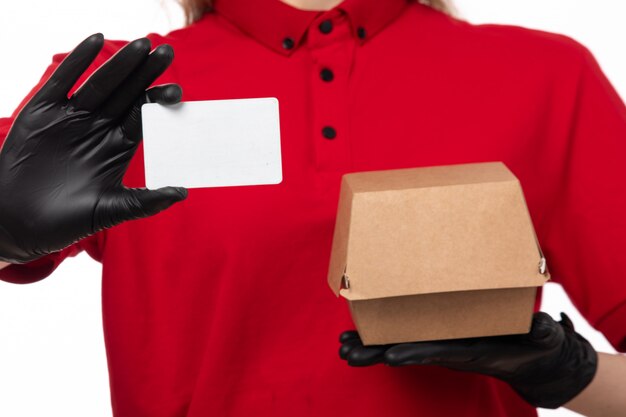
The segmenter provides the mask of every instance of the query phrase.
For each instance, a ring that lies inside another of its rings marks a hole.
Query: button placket
[[[356,44],[350,25],[345,16],[338,14],[330,15],[330,13],[321,17],[309,30],[306,45],[311,54],[313,65],[311,69],[311,91],[313,119],[313,139],[316,152],[316,162],[318,170],[341,171],[348,169],[350,165],[350,158],[349,151],[350,147],[347,115],[349,74]]]

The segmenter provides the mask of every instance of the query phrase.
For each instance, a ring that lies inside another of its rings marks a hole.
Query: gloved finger
[[[347,361],[348,365],[357,367],[364,366],[369,366],[384,362],[385,353],[388,347],[379,345],[367,346],[360,345],[351,349],[347,356]]]
[[[157,103],[165,105],[170,105],[178,103],[182,98],[182,88],[177,84],[166,84],[150,88],[146,91],[130,110],[122,122],[122,126],[128,139],[136,143],[142,138],[141,113],[141,106],[146,103],[151,102]]]
[[[151,46],[150,40],[146,38],[141,38],[131,42],[120,50],[87,79],[73,95],[70,100],[75,109],[82,110],[92,111],[99,107],[134,70],[147,59],[150,52]]]
[[[187,190],[182,187],[165,187],[154,190],[149,190],[145,188],[124,188],[115,192],[103,195],[96,210],[94,223],[96,226],[94,232],[119,224],[125,221],[148,217],[158,213],[168,208],[175,203],[184,200],[187,196]]]
[[[544,312],[538,312],[534,314],[530,332],[527,337],[528,341],[537,346],[548,347],[555,346],[561,343],[564,337],[563,329],[561,327],[551,316]]]
[[[65,102],[69,92],[76,82],[98,55],[104,44],[104,38],[101,32],[88,37],[75,47],[73,51],[68,54],[40,90],[35,96],[34,100],[43,100],[49,102]]]
[[[168,45],[160,45],[151,52],[146,60],[124,81],[110,98],[103,106],[103,113],[107,118],[116,119],[128,111],[130,107],[136,103],[141,97],[149,86],[164,72],[171,63],[174,55],[172,47]]]
[[[182,88],[177,84],[172,83],[153,87],[147,90],[143,100],[142,105],[146,103],[157,103],[165,105],[170,105],[175,104],[181,101],[182,97]]]
[[[339,340],[340,343],[343,343],[349,340],[354,339],[360,339],[358,332],[354,330],[349,330],[351,331],[345,331],[340,335]]]
[[[361,340],[359,339],[351,339],[342,343],[341,347],[339,349],[339,354],[340,358],[346,360],[351,350],[359,346],[363,346]]]
[[[559,323],[562,327],[567,329],[571,332],[575,332],[574,324],[567,314],[561,311],[560,315],[561,319]]]
[[[388,349],[385,354],[385,362],[391,366],[420,365],[432,364],[443,365],[467,362],[472,361],[475,356],[476,348],[476,344],[472,342],[467,342],[464,340],[452,340],[448,341],[427,342],[413,343],[405,343],[396,345]],[[483,343],[490,343],[486,339]],[[483,350],[479,345],[478,350]]]

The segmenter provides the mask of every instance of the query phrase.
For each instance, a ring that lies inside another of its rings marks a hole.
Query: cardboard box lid
[[[352,300],[455,291],[540,286],[549,278],[519,182],[503,163],[485,163],[354,173],[343,175],[328,277],[329,284],[334,292]]]

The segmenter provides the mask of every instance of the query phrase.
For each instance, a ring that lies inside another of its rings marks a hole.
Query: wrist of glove
[[[539,312],[534,315],[531,330],[528,334],[414,343],[387,345],[363,346],[357,332],[353,331],[344,332],[340,337],[340,357],[353,366],[366,366],[382,363],[392,366],[421,365],[436,365],[459,371],[473,372],[497,378],[508,383],[522,398],[535,407],[548,408],[557,408],[570,401],[589,385],[597,371],[597,353],[588,341],[576,332],[570,319],[562,312],[560,322],[555,321],[547,313]]]

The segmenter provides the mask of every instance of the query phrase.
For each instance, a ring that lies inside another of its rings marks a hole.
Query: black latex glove
[[[68,92],[96,57],[103,46],[104,40],[100,33],[84,39],[66,58],[48,80],[19,113],[10,130],[0,154],[0,260],[12,263],[23,263],[62,249],[87,236],[125,221],[150,216],[185,198],[187,194],[184,188],[166,187],[156,190],[126,188],[122,184],[122,178],[141,139],[141,105],[148,101],[171,105],[180,101],[183,92],[178,85],[172,84],[145,89],[172,63],[173,51],[169,45],[161,45],[151,52],[150,40],[143,38],[131,42],[105,63],[68,99]]]
[[[393,366],[414,365],[436,365],[460,371],[467,371],[491,376],[507,382],[522,398],[535,407],[558,408],[579,394],[593,379],[597,368],[597,353],[586,339],[576,333],[570,319],[562,312],[560,322],[556,322],[547,313],[539,312],[534,315],[530,334],[518,335],[385,345],[363,346],[357,331],[347,331],[340,335],[341,348],[338,354],[352,366],[365,366],[381,363]]]

